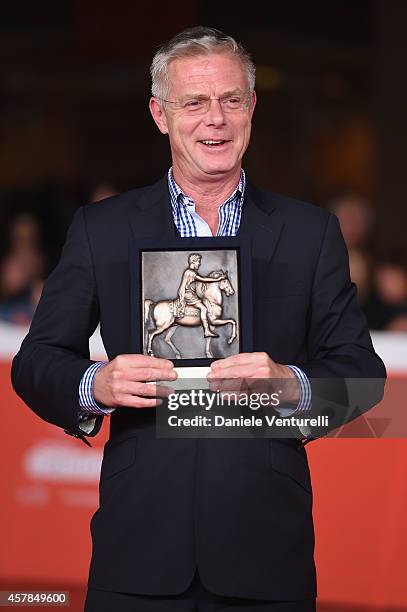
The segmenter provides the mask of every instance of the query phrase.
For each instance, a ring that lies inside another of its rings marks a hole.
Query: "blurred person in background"
[[[30,286],[31,282],[44,274],[45,262],[45,257],[41,247],[40,226],[38,221],[35,216],[27,212],[18,215],[11,221],[7,240],[8,244],[6,253],[1,264],[0,295],[3,299],[13,297],[27,290]]]
[[[357,295],[358,301],[363,310],[371,292],[372,280],[372,266],[371,259],[367,253],[353,248],[349,253],[349,263],[351,279],[355,284],[357,288]]]
[[[337,216],[346,245],[349,250],[355,249],[360,250],[368,249],[373,221],[373,212],[368,200],[358,194],[350,192],[347,192],[332,199],[329,205],[329,209]]]
[[[41,246],[41,232],[39,222],[33,214],[29,213],[21,213],[12,221],[10,229],[9,256],[16,259],[25,270],[29,279],[33,279],[43,273],[45,261]]]
[[[17,257],[10,254],[4,257],[0,264],[0,303],[5,300],[10,299],[21,294],[26,290],[30,283],[30,276],[27,272],[22,263]]]
[[[363,307],[367,300],[370,293],[372,279],[371,274],[370,240],[373,223],[373,212],[371,206],[367,200],[358,194],[351,192],[346,192],[331,200],[328,208],[337,216],[346,245],[348,249],[351,280],[356,284],[359,304]]]
[[[370,328],[377,330],[400,331],[407,331],[407,254],[405,248],[394,248],[378,257],[375,263],[373,274],[373,288],[372,293],[364,308]]]
[[[16,325],[27,326],[31,323],[37,306],[39,302],[44,282],[42,278],[31,279],[30,285],[22,292],[1,302],[0,303],[0,321],[11,323]]]
[[[89,202],[95,203],[116,195],[118,195],[119,192],[113,184],[108,182],[101,182],[94,186],[90,193]]]
[[[0,264],[0,320],[21,325],[28,325],[31,321],[40,297],[45,270],[45,257],[41,247],[40,226],[38,221],[32,213],[25,212],[15,217],[10,224],[8,240],[8,248],[4,257]]]

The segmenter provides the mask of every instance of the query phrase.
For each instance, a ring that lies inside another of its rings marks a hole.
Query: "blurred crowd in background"
[[[56,192],[53,188],[48,194],[46,207],[41,206],[42,192],[34,193],[28,198],[26,193],[21,197],[14,213],[10,213],[2,233],[0,256],[0,321],[28,327],[33,317],[40,298],[44,282],[58,261],[69,221],[69,217],[73,211],[74,205],[71,197],[62,198],[64,204],[62,212],[59,208],[61,204],[60,194],[56,197]],[[119,193],[110,183],[99,183],[84,198],[90,202],[96,202]],[[25,207],[24,202],[29,200],[32,206]],[[38,198],[38,206],[34,205]]]
[[[258,101],[250,146],[243,164],[253,184],[328,208],[338,216],[349,252],[351,276],[357,287],[359,300],[372,330],[407,331],[407,290],[405,144],[407,140],[407,89],[402,78],[407,60],[405,37],[407,2],[322,0],[251,3],[242,20],[241,11],[211,0],[177,3],[177,11],[167,2],[155,2],[122,0],[119,6],[109,0],[58,1],[44,0],[38,3],[9,3],[0,21],[0,51],[5,60],[0,65],[1,114],[0,127],[0,320],[27,326],[33,315],[44,281],[58,261],[70,221],[77,207],[88,202],[97,202],[117,192],[152,183],[168,169],[169,146],[152,122],[147,109],[150,92],[149,65],[158,46],[188,25],[211,25],[231,34],[246,45],[255,60]],[[135,24],[142,24],[140,35],[135,36]]]
[[[366,316],[370,329],[375,330],[402,331],[407,332],[407,254],[401,246],[384,250],[375,248],[375,238],[379,232],[375,218],[374,212],[368,200],[357,194],[348,192],[334,198],[329,204],[330,210],[337,215],[349,254],[350,275],[357,288],[358,300]]]
[[[368,200],[356,193],[344,192],[325,204],[338,217],[344,238],[348,248],[351,277],[357,288],[359,302],[366,316],[371,330],[407,331],[407,254],[400,247],[384,251],[375,249],[375,238],[379,230],[375,221],[374,210]],[[52,197],[49,218],[36,214],[35,207],[18,209],[7,221],[3,238],[0,265],[0,321],[18,325],[29,325],[40,297],[44,281],[57,262],[69,221],[68,217],[78,203],[65,206],[66,213],[58,218],[52,214]],[[107,183],[101,183],[82,196],[83,201],[93,202],[95,206],[101,200],[119,192],[116,187]],[[59,207],[59,202],[55,202],[55,207]]]

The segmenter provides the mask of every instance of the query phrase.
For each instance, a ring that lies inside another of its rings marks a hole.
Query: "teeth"
[[[221,140],[217,141],[213,140],[203,140],[202,142],[205,144],[209,145],[220,144],[226,141]]]

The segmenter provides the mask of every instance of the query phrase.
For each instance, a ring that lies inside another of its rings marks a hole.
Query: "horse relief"
[[[216,327],[230,325],[230,334],[226,341],[228,345],[232,344],[237,336],[237,324],[235,318],[222,318],[223,310],[222,306],[223,296],[230,297],[234,295],[235,291],[228,277],[228,273],[222,270],[214,270],[205,276],[200,275],[198,271],[203,257],[197,253],[189,253],[188,258],[188,266],[184,271],[179,285],[177,298],[155,301],[148,299],[144,299],[144,325],[145,335],[144,344],[146,353],[153,356],[155,355],[153,347],[154,339],[161,334],[166,334],[162,337],[174,353],[177,360],[185,357],[173,342],[172,338],[179,327],[202,327],[204,339],[204,355],[195,355],[201,357],[213,358],[211,347],[212,338],[217,338]]]

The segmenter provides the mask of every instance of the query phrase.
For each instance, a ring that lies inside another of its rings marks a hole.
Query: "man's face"
[[[197,116],[188,114],[185,110],[176,104],[164,104],[153,97],[150,102],[150,110],[161,132],[169,134],[174,170],[188,180],[199,181],[228,176],[239,170],[242,157],[249,143],[251,128],[251,121],[256,99],[254,92],[244,108],[230,112],[223,110],[218,100],[211,100],[209,109],[204,113]],[[169,67],[169,77],[170,87],[167,100],[181,102],[196,97],[223,97],[229,94],[248,95],[248,85],[246,75],[239,61],[228,54],[211,54],[173,60]],[[221,144],[205,144],[204,141],[221,141]]]

